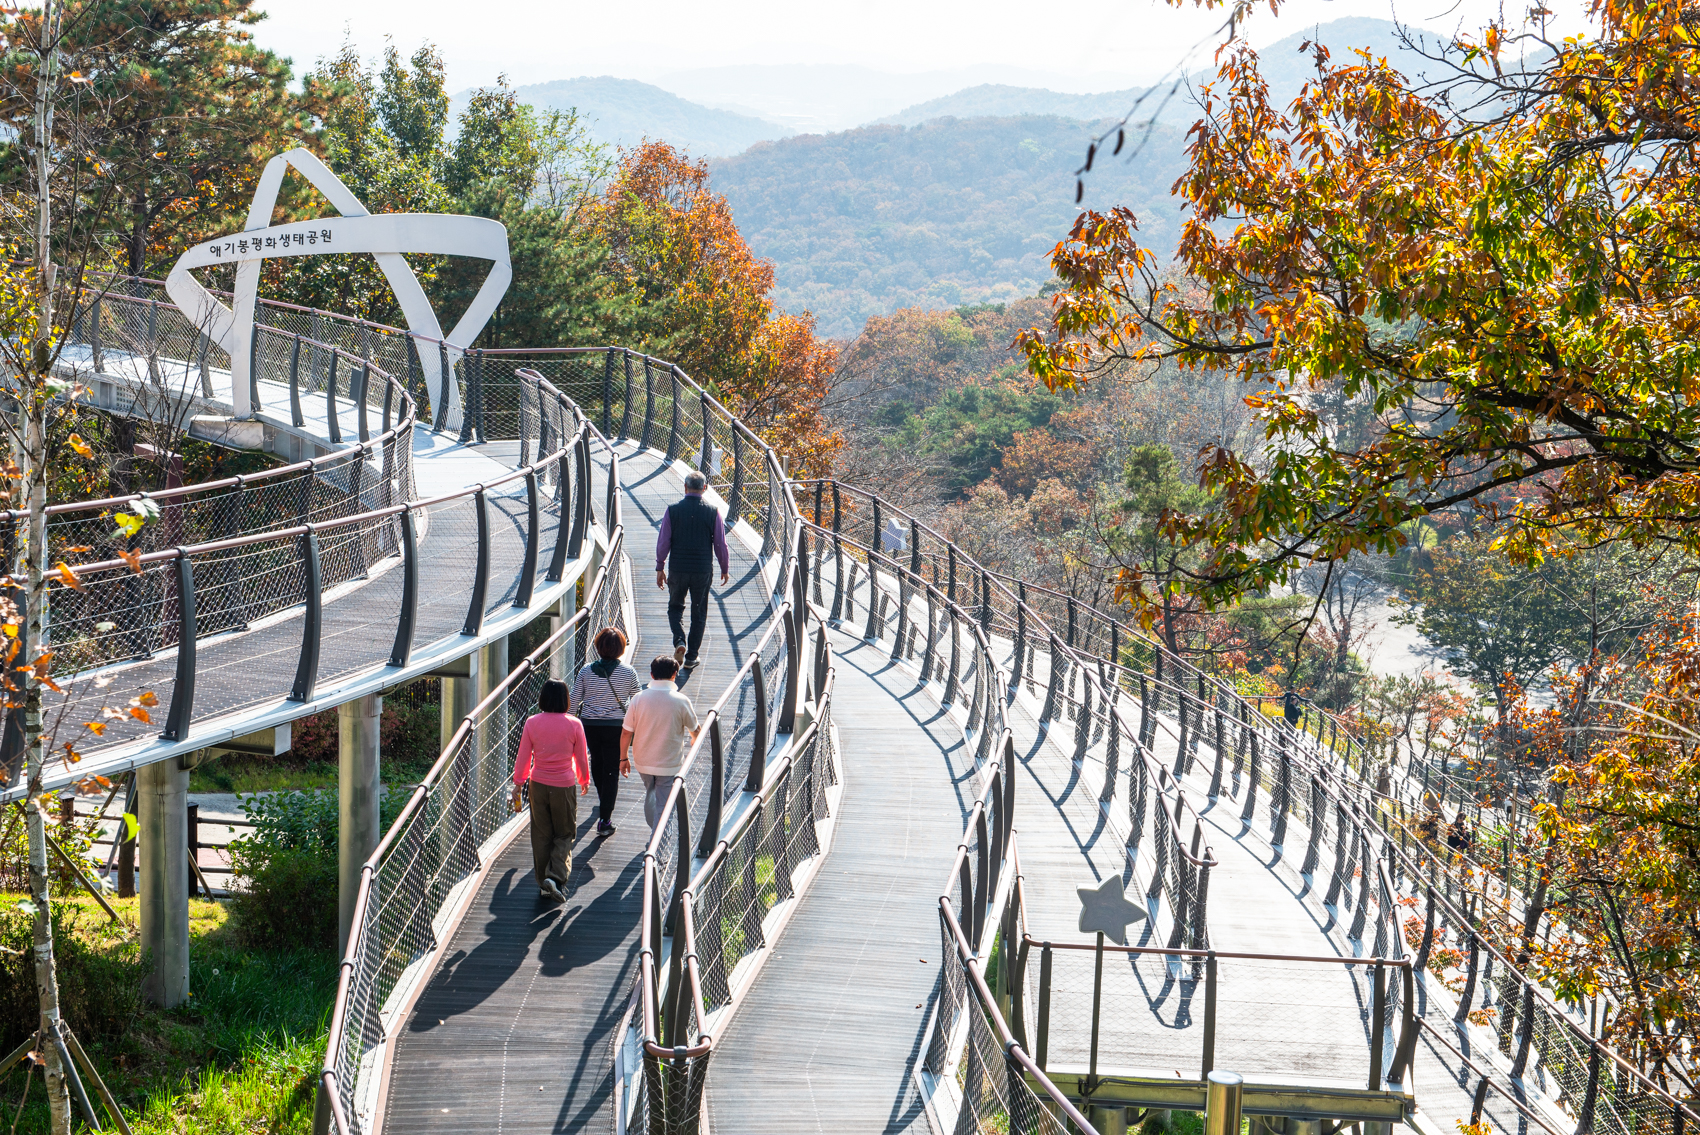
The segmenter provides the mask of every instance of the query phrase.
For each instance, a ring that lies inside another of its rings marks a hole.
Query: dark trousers
[[[712,576],[711,572],[693,573],[672,572],[669,576],[669,592],[668,615],[674,646],[686,645],[686,659],[694,662],[697,658],[706,627],[710,583]],[[690,599],[691,612],[688,638],[682,620],[687,593]]]
[[[611,823],[619,785],[619,752],[623,723],[586,720],[582,723],[586,734],[591,776],[599,798],[599,819]]]
[[[562,787],[542,785],[532,780],[529,787],[530,827],[536,877],[540,886],[546,876],[565,886],[570,877],[573,845],[576,832],[576,815],[579,790],[576,786]]]

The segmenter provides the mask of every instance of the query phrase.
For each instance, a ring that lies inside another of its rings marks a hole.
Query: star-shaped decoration
[[[370,253],[391,285],[410,331],[422,339],[417,359],[432,395],[444,411],[444,425],[453,430],[461,424],[458,390],[449,371],[488,321],[511,281],[512,271],[505,227],[492,219],[446,214],[371,214],[345,184],[310,151],[298,148],[272,157],[260,175],[244,231],[198,244],[185,251],[166,279],[166,292],[194,325],[231,355],[231,404],[237,418],[248,418],[260,408],[250,404],[248,367],[261,266],[264,259],[332,253]],[[445,334],[404,253],[464,256],[492,261],[492,269],[455,327]],[[271,223],[283,176],[292,167],[328,199],[339,215],[276,225]],[[190,269],[235,264],[234,308],[227,308],[190,274]]]
[[[1111,876],[1094,886],[1082,886],[1077,888],[1082,907],[1078,926],[1082,933],[1101,933],[1118,945],[1126,945],[1126,926],[1146,918],[1146,913],[1140,906],[1126,899],[1122,882],[1119,876]]]

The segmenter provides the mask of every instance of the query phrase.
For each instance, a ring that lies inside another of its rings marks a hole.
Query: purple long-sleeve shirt
[[[723,516],[716,510],[713,537],[714,550],[723,574],[728,574],[730,569],[729,549],[727,543]],[[658,572],[665,570],[666,561],[671,548],[671,536],[670,511],[664,511],[659,528],[656,553],[656,568]],[[688,493],[688,496],[702,497],[700,493]]]

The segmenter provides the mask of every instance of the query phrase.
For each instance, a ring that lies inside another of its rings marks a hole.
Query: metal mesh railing
[[[459,889],[475,878],[484,860],[480,850],[512,819],[507,794],[523,724],[547,679],[572,670],[578,660],[574,650],[584,628],[629,627],[630,596],[626,593],[621,562],[623,529],[608,532],[602,568],[584,592],[584,604],[533,651],[465,719],[364,867],[338,989],[325,1064],[327,1085],[339,1107],[338,1127],[347,1133],[368,1130],[360,1098],[379,1075],[371,1056],[388,1034],[385,1018],[399,987],[429,976],[424,970],[440,944],[436,923]]]

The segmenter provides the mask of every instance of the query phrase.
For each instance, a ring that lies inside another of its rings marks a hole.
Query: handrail
[[[332,1123],[344,1135],[361,1130],[354,1102],[355,1081],[365,1050],[384,1037],[378,1015],[406,963],[439,945],[431,928],[432,909],[410,909],[403,930],[390,930],[392,942],[378,940],[387,930],[373,910],[378,878],[393,860],[416,858],[434,846],[443,871],[464,878],[477,873],[480,828],[499,828],[490,800],[506,794],[489,786],[506,787],[505,765],[495,777],[473,771],[492,760],[484,733],[540,670],[540,663],[581,638],[587,628],[622,609],[624,530],[616,515],[609,517],[600,567],[583,592],[583,605],[568,616],[464,716],[439,755],[363,866],[346,950],[341,963],[321,1080],[332,1103]],[[557,449],[496,482],[464,490],[460,495],[484,492],[488,487],[524,476],[532,486],[537,471],[596,441],[608,451],[610,478],[618,476],[618,458],[612,445],[563,397],[579,426]],[[446,902],[449,892],[438,870],[423,876],[404,862],[399,869],[416,884],[442,888],[438,902]],[[357,997],[364,1008],[363,1024],[356,1034],[350,1031],[350,1014]],[[505,739],[496,747],[505,760],[509,747]],[[406,943],[409,930],[420,936],[418,941]],[[483,781],[484,800],[473,798]],[[439,830],[421,835],[421,828],[434,825]],[[589,486],[581,482],[580,497],[586,496]],[[436,817],[426,815],[436,800]],[[408,945],[400,968],[396,959]]]

